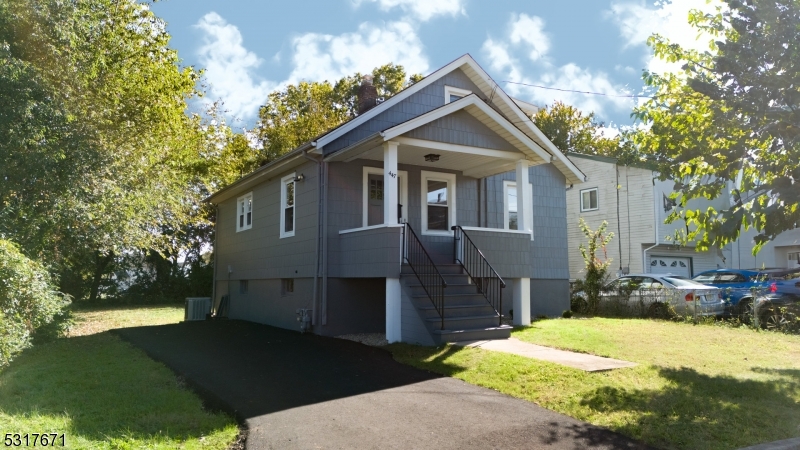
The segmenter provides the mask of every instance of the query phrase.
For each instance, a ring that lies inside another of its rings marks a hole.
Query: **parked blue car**
[[[739,269],[716,269],[703,272],[695,276],[693,280],[703,284],[715,286],[722,290],[723,299],[728,303],[728,314],[745,315],[752,306],[752,297],[761,295],[769,290],[773,284],[768,271],[763,271]]]

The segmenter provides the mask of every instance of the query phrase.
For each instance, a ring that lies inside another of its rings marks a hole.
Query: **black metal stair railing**
[[[451,227],[454,233],[454,261],[462,266],[478,289],[483,295],[498,315],[498,325],[502,325],[502,293],[506,285],[504,281],[491,265],[480,250],[467,235],[461,226],[456,225]]]
[[[444,278],[441,274],[416,234],[408,223],[405,223],[404,232],[403,259],[412,270],[420,282],[423,288],[432,302],[437,312],[441,319],[441,329],[444,329],[444,294],[447,284]]]

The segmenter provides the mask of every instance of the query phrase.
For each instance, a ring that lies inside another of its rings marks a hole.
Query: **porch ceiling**
[[[414,142],[415,145],[410,145],[407,140],[399,137],[398,156],[398,164],[421,166],[432,170],[441,169],[460,171],[466,176],[481,178],[514,170],[516,160],[524,159],[524,155],[520,153],[485,150],[486,154],[479,154],[484,149],[475,149],[450,145],[445,146],[435,142],[430,142],[430,146],[424,146],[424,142]],[[357,158],[383,162],[383,146],[377,145],[360,154]],[[425,161],[425,155],[433,153],[440,156],[438,162],[431,162]]]

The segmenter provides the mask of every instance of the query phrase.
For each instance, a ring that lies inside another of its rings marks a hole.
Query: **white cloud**
[[[465,15],[464,0],[353,0],[353,4],[357,7],[366,2],[378,3],[379,7],[384,11],[388,11],[395,8],[400,8],[405,12],[411,14],[418,19],[422,21],[427,21],[436,16],[445,15],[455,16],[460,15]]]
[[[361,24],[356,32],[342,34],[337,36],[317,33],[308,33],[295,38],[293,42],[293,59],[294,69],[288,78],[288,82],[294,83],[302,79],[309,80],[334,80],[358,72],[368,72],[378,66],[392,62],[403,65],[408,74],[428,72],[429,64],[423,50],[424,47],[413,26],[406,21],[398,21],[379,26],[368,23]]]
[[[530,49],[529,58],[533,61],[540,59],[546,55],[550,49],[550,39],[544,31],[545,22],[539,17],[535,16],[531,17],[522,13],[519,17],[514,17],[511,22],[509,37],[510,42],[515,45],[526,44]]]
[[[205,76],[210,83],[210,98],[215,99],[222,99],[226,109],[233,118],[250,119],[256,116],[259,106],[265,102],[268,94],[277,85],[263,80],[259,81],[255,71],[260,65],[262,61],[258,56],[244,47],[242,35],[236,26],[228,23],[217,13],[209,12],[196,23],[195,27],[203,32],[202,44],[197,52],[201,63],[206,70]]]
[[[625,41],[625,48],[641,46],[646,46],[646,41],[652,34],[657,33],[685,48],[702,51],[707,50],[712,37],[707,34],[701,34],[688,23],[689,10],[697,9],[706,13],[713,13],[722,3],[718,0],[714,0],[710,3],[694,0],[660,0],[656,1],[653,8],[647,7],[641,2],[633,2],[629,1],[615,1],[605,15],[618,26],[621,35]],[[652,50],[648,49],[645,59],[645,66],[650,70],[656,72],[662,72],[674,70],[681,65],[677,63],[668,63],[653,57]]]
[[[549,105],[558,100],[587,112],[594,112],[601,117],[610,109],[627,110],[632,106],[632,99],[613,96],[626,94],[624,87],[615,84],[606,73],[593,71],[571,63],[558,66],[553,64],[547,56],[551,46],[549,38],[545,32],[545,22],[539,16],[513,15],[505,39],[487,38],[481,50],[489,61],[489,67],[496,73],[502,74],[503,79],[523,84],[507,84],[505,89],[512,95],[541,106]],[[595,92],[608,95],[600,96],[538,88],[524,84],[544,86],[567,90]],[[528,57],[520,60],[514,56],[515,51],[522,51]]]

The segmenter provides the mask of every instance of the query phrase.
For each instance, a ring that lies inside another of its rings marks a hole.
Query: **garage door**
[[[689,257],[673,257],[652,255],[654,256],[650,256],[650,273],[669,273],[682,276],[691,277],[691,265]]]

